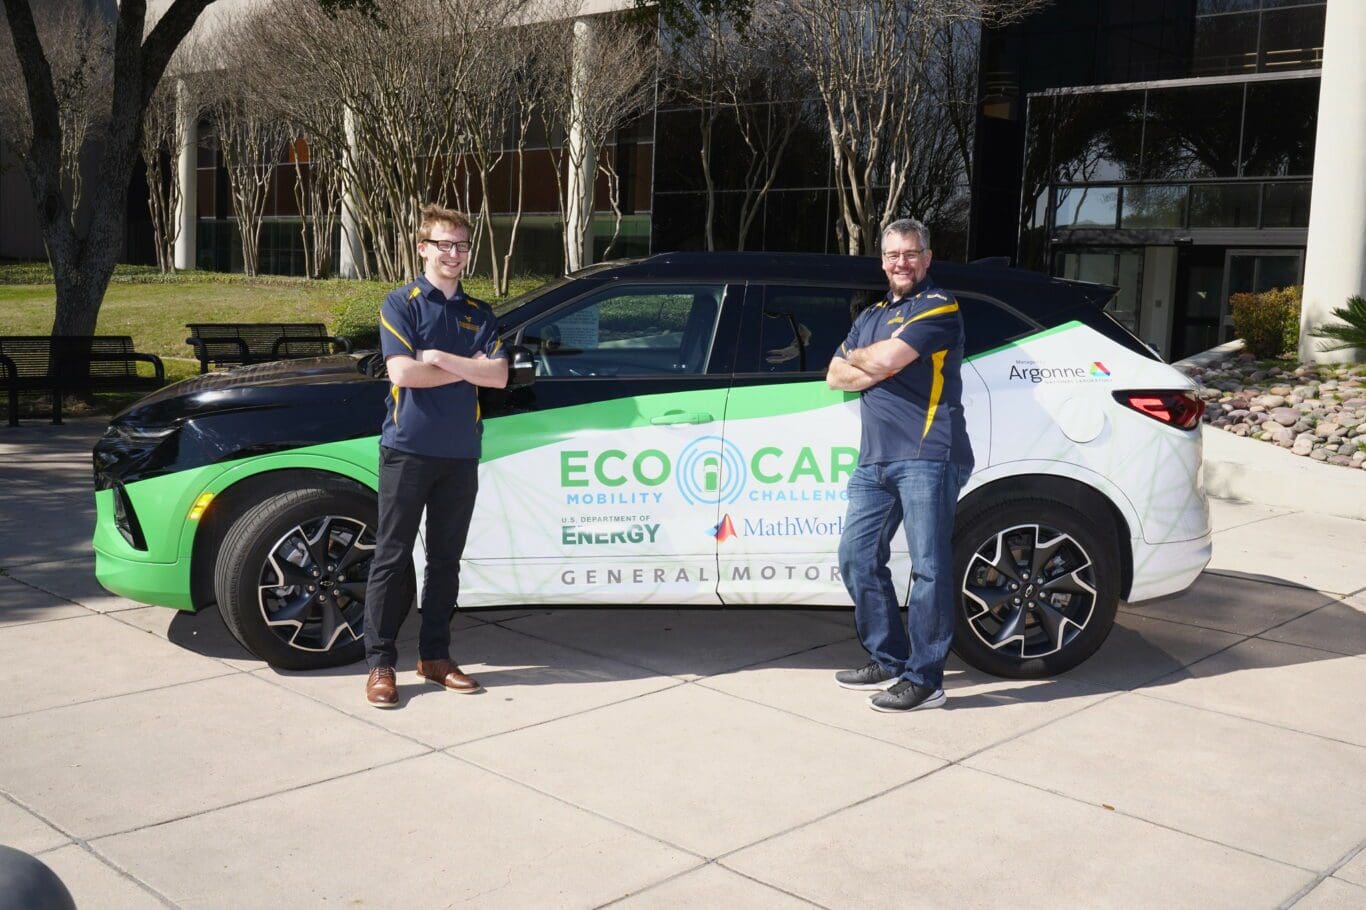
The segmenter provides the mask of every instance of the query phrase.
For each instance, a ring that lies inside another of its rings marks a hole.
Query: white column
[[[186,81],[178,80],[176,88],[179,151],[176,176],[179,186],[179,203],[175,216],[178,229],[174,249],[174,266],[181,271],[196,268],[197,250],[197,187],[198,111]]]
[[[577,18],[573,24],[573,60],[571,82],[571,113],[568,138],[569,164],[565,231],[578,231],[578,237],[571,236],[567,245],[568,257],[565,267],[568,273],[592,263],[591,223],[596,166],[595,153],[583,132],[580,113],[583,87],[587,72],[592,65],[593,23],[589,18]]]
[[[338,275],[344,278],[357,278],[361,276],[360,264],[363,260],[364,253],[362,240],[355,212],[351,181],[344,172],[342,191],[341,236]],[[348,162],[355,162],[354,124],[352,111],[348,108],[344,113],[344,121],[347,144],[346,155]]]
[[[1361,0],[1329,0],[1327,5],[1323,65],[1318,116],[1299,353],[1303,360],[1344,361],[1354,358],[1351,351],[1325,353],[1318,350],[1319,340],[1307,336],[1307,331],[1326,321],[1333,321],[1332,310],[1346,305],[1348,297],[1366,293],[1366,152],[1366,57],[1361,52],[1361,39],[1366,33],[1366,3]]]

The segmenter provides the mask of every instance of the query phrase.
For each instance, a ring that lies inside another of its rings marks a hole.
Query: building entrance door
[[[1221,316],[1223,307],[1225,252],[1223,248],[1201,247],[1182,247],[1177,251],[1177,276],[1171,347],[1171,360],[1178,360],[1213,347],[1220,343]]]

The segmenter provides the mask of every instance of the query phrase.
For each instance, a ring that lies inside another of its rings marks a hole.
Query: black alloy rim
[[[963,609],[974,634],[992,650],[1022,660],[1048,656],[1064,649],[1084,630],[1092,617],[1096,601],[1094,567],[1090,556],[1073,536],[1046,525],[1028,523],[1001,530],[984,540],[974,551],[962,581]]]
[[[258,591],[259,608],[268,628],[283,642],[294,649],[322,653],[362,638],[366,586],[375,545],[374,531],[364,522],[347,516],[327,515],[297,524],[284,534],[272,547],[261,570]]]

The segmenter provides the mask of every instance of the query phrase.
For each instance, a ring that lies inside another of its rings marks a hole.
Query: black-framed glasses
[[[882,258],[884,262],[891,264],[903,259],[909,262],[917,261],[926,251],[923,249],[898,252],[887,251],[882,253]]]
[[[428,238],[421,238],[420,242],[434,244],[440,252],[444,254],[454,251],[460,253],[469,253],[473,247],[471,241],[453,241],[443,240],[439,241]]]

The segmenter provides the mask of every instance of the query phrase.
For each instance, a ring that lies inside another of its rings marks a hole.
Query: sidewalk
[[[488,692],[459,699],[414,681],[415,627],[401,641],[401,710],[380,713],[363,704],[363,667],[300,675],[268,669],[234,644],[214,610],[192,615],[141,606],[102,591],[92,577],[89,447],[103,424],[76,420],[64,428],[30,424],[0,436],[0,718],[0,841],[38,855],[65,879],[81,907],[722,907],[991,906],[1366,907],[1366,716],[1356,704],[1366,684],[1366,522],[1297,508],[1215,500],[1215,563],[1186,594],[1129,608],[1101,652],[1073,673],[1037,683],[994,679],[951,661],[947,709],[904,716],[876,714],[829,677],[863,658],[846,611],[512,610],[456,617],[456,655]],[[1318,465],[1326,479],[1353,472]]]

